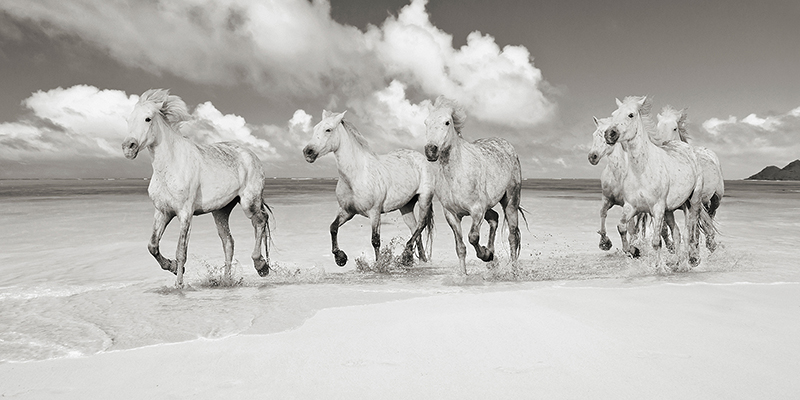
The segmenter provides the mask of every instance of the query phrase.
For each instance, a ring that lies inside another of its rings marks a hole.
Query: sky
[[[461,133],[469,140],[494,136],[506,138],[517,148],[525,178],[599,178],[603,163],[593,167],[586,161],[594,126],[591,116],[606,117],[616,109],[615,98],[642,94],[652,97],[654,114],[665,105],[688,109],[691,144],[710,148],[719,156],[726,179],[743,179],[772,164],[782,167],[800,156],[800,1],[657,1],[395,0],[340,1],[336,0],[3,0],[0,11],[0,178],[137,178],[151,175],[150,156],[145,152],[132,162],[123,157],[120,145],[127,135],[126,119],[141,94],[149,88],[167,88],[186,102],[196,122],[181,133],[200,143],[234,139],[252,148],[260,156],[268,175],[282,177],[333,177],[338,174],[332,155],[309,165],[300,153],[324,110],[344,111],[378,154],[401,148],[423,149],[425,120],[432,100],[443,94],[465,106],[469,120]]]

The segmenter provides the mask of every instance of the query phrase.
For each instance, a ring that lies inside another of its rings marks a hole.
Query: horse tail
[[[711,215],[705,204],[700,207],[700,216],[698,222],[698,226],[703,233],[707,236],[715,234],[720,233],[715,220]]]
[[[266,228],[265,241],[264,245],[269,249],[269,246],[274,244],[272,237],[272,232],[274,228],[274,222],[271,224],[270,219],[274,219],[274,214],[272,209],[266,202],[262,197],[262,203],[261,210],[266,218]]]
[[[526,216],[526,213],[530,213],[520,205],[519,207],[518,205],[518,211],[521,216],[522,216],[524,223],[525,221],[526,229],[529,233],[530,231],[528,223]]]

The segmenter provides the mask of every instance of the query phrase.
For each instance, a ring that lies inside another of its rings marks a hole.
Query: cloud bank
[[[368,119],[391,112],[390,121],[408,117],[408,107],[393,110],[404,100],[413,106],[442,94],[462,102],[474,119],[514,128],[528,128],[551,118],[557,106],[545,93],[547,85],[527,49],[521,46],[498,46],[491,36],[475,32],[469,35],[465,46],[454,48],[452,36],[434,26],[426,10],[427,0],[413,0],[396,15],[388,17],[380,27],[371,25],[364,31],[331,19],[329,1],[279,0],[273,1],[241,0],[145,2],[130,0],[78,0],[67,2],[59,0],[9,0],[0,7],[16,20],[35,23],[51,37],[78,37],[124,65],[149,71],[156,74],[169,73],[201,84],[250,85],[266,96],[292,96],[299,99],[322,99],[333,108],[358,108],[363,120],[372,127],[386,122]],[[401,127],[398,133],[415,137],[414,132]],[[406,88],[418,96],[414,99],[405,98]],[[399,124],[404,127],[418,121],[412,119]]]
[[[743,176],[748,176],[768,165],[755,163],[762,163],[765,159],[769,163],[783,165],[800,157],[800,106],[787,112],[763,116],[751,114],[740,119],[734,116],[723,119],[719,118],[710,118],[702,123],[698,140],[702,144],[711,148],[737,164],[734,168],[746,166],[747,170],[742,170]]]
[[[0,123],[0,158],[6,160],[21,161],[33,158],[60,160],[78,157],[87,158],[120,158],[122,154],[120,145],[127,133],[127,118],[140,96],[117,90],[102,90],[88,85],[77,85],[66,89],[62,88],[36,92],[22,102],[28,113],[17,121]],[[302,111],[296,112],[292,119],[282,126],[248,124],[243,117],[233,114],[223,114],[210,102],[204,102],[194,107],[191,120],[182,126],[181,133],[199,143],[210,143],[220,141],[235,141],[246,145],[267,162],[279,160],[287,150],[299,146],[302,134],[310,130],[310,118]]]

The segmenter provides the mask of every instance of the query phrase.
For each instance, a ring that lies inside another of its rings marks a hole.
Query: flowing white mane
[[[465,109],[455,101],[447,98],[443,96],[439,96],[435,101],[434,108],[438,110],[442,110],[450,114],[453,120],[454,128],[459,135],[461,135],[461,131],[466,121],[467,115]]]
[[[155,104],[158,108],[161,115],[171,126],[175,127],[182,122],[189,120],[191,117],[184,101],[178,96],[169,94],[169,90],[165,89],[150,89],[143,93],[136,105],[142,105],[150,103]]]
[[[357,144],[363,148],[366,151],[374,154],[367,140],[357,129],[353,124],[346,120],[342,118],[342,123],[347,133],[351,135]]]
[[[680,140],[688,143],[690,136],[686,130],[687,118],[687,114],[686,109],[677,110],[671,106],[667,104],[662,110],[659,114],[659,118],[669,118],[674,119],[677,123],[678,132],[680,137]]]

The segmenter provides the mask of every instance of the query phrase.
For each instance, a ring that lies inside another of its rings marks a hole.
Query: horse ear
[[[599,123],[598,119],[594,116],[592,117],[594,122],[594,124],[597,126],[595,127],[599,127]]]
[[[645,104],[645,103],[648,99],[648,97],[646,96],[642,96],[638,102],[637,100],[637,103],[640,107]]]
[[[334,120],[333,121],[335,126],[340,124],[342,121],[346,112],[346,111],[334,116]]]
[[[615,98],[616,103],[617,107],[621,107],[623,103],[617,98]]]
[[[328,118],[332,113],[330,111],[323,109],[322,114],[322,119]]]

